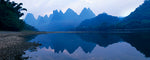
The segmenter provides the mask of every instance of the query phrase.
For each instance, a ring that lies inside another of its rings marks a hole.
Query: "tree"
[[[15,3],[14,1],[10,2],[9,0],[0,0],[0,30],[4,30],[15,31],[20,31],[25,29],[26,28],[28,27],[26,26],[30,27],[26,24],[25,23],[25,22],[19,18],[21,17],[25,14],[21,12],[23,11],[27,11],[27,9],[22,7],[23,3]]]

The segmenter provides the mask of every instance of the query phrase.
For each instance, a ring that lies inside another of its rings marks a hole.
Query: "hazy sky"
[[[79,14],[84,7],[88,7],[91,8],[92,11],[97,15],[101,13],[105,12],[111,15],[116,16],[126,16],[130,14],[130,12],[134,11],[135,9],[136,8],[144,2],[144,0],[13,0],[11,1],[21,2],[25,5],[22,6],[28,9],[28,12],[25,13],[33,13],[36,18],[37,18],[38,15],[42,15],[43,16],[47,14],[48,15],[52,14],[52,11],[56,9],[61,10],[64,12],[69,8],[73,9],[73,10]]]

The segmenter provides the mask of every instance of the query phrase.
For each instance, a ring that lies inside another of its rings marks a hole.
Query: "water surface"
[[[150,54],[150,47],[149,49],[150,43],[150,38],[149,34],[109,34],[91,33],[54,33],[52,34],[43,34],[39,35],[35,38],[30,41],[31,42],[36,42],[42,44],[41,46],[37,47],[37,49],[38,50],[34,51],[27,50],[23,56],[24,57],[31,57],[27,60],[149,60]]]

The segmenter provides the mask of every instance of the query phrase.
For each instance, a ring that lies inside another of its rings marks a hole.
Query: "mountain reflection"
[[[71,54],[74,52],[76,52],[74,51],[80,47],[84,50],[85,53],[89,53],[92,52],[92,51],[96,45],[95,43],[87,42],[86,42],[82,40],[81,40],[79,36],[75,34],[67,34],[63,33],[59,34],[52,34],[40,35],[35,39],[31,41],[35,42],[35,41],[40,43],[43,45],[39,47],[42,48],[46,47],[48,49],[50,47],[55,50],[54,51],[55,53],[64,52],[62,51],[66,50]]]
[[[150,57],[150,33],[135,33],[133,34],[122,34],[118,35],[121,36],[124,40],[125,41],[132,45],[134,47],[139,51],[145,55],[146,57]]]
[[[53,48],[55,53],[64,52],[64,50],[66,50],[71,54],[76,51],[76,48],[77,50],[80,46],[85,53],[89,53],[93,51],[92,50],[97,46],[95,45],[99,44],[99,46],[106,47],[109,45],[114,44],[112,43],[116,43],[122,41],[122,39],[117,36],[113,35],[102,34],[104,35],[97,33],[89,33],[73,34],[62,33],[60,34],[50,34],[40,35],[35,39],[31,41],[34,42],[38,42],[42,44],[43,45],[39,47],[42,48],[46,47],[48,49],[50,46],[52,50]]]
[[[117,43],[124,40],[121,39],[121,38],[115,35],[110,34],[106,34],[94,33],[85,33],[83,34],[78,34],[82,40],[95,43],[102,47],[106,47],[112,44]]]
[[[105,47],[105,48],[115,43],[122,42],[126,42],[130,44],[134,47],[139,51],[145,55],[146,57],[150,57],[150,47],[149,49],[150,43],[150,34],[108,34],[92,33],[80,33],[76,34],[70,33],[71,34],[65,33],[56,33],[52,34],[45,34],[37,36],[35,39],[31,40],[31,42],[37,42],[42,44],[43,45],[39,47],[42,48],[40,49],[45,48],[49,49],[49,47],[54,50],[55,53],[63,53],[65,50],[69,52],[67,53],[73,54],[79,47],[83,49],[82,50],[86,53],[91,53],[93,51],[97,44],[101,47]]]

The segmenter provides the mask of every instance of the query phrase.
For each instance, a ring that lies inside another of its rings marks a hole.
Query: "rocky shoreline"
[[[23,55],[25,50],[31,49],[35,49],[36,47],[40,45],[41,44],[28,42],[25,40],[29,40],[28,39],[24,37],[30,35],[35,35],[45,33],[43,32],[11,32],[1,31],[0,34],[0,60],[22,60],[23,57],[21,56]]]

